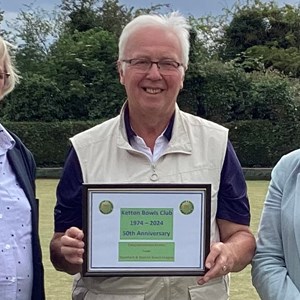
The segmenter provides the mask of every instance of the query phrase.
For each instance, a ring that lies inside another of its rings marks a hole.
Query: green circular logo
[[[180,211],[184,214],[187,215],[192,213],[194,209],[194,206],[192,202],[188,200],[186,200],[181,203],[179,209],[180,207]]]
[[[100,212],[104,214],[108,214],[112,212],[113,208],[113,203],[112,205],[111,201],[107,200],[102,201],[99,205],[99,208]]]

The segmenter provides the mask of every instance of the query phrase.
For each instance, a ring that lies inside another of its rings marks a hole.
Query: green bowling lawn
[[[40,236],[42,245],[43,257],[45,272],[45,283],[47,300],[66,300],[71,299],[72,276],[55,270],[52,265],[49,258],[49,243],[53,233],[53,210],[55,203],[55,190],[58,181],[53,179],[37,179],[37,196],[40,200]],[[238,300],[242,299],[253,300],[258,300],[259,298],[254,288],[252,287],[250,273],[250,266],[249,266],[239,273],[232,273],[231,278],[231,300]],[[250,198],[252,219],[251,226],[254,233],[256,233],[258,226],[264,199],[267,189],[268,181],[247,181],[249,198]]]

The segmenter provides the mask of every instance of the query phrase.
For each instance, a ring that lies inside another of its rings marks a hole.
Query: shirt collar
[[[133,130],[131,126],[130,127],[129,112],[128,105],[126,105],[124,113],[124,119],[126,131],[127,137],[130,144],[130,141],[136,134]],[[168,140],[168,142],[171,140],[173,127],[174,123],[175,116],[175,112],[174,112],[166,129],[164,133],[164,137]]]
[[[0,149],[6,151],[12,149],[15,145],[16,142],[6,129],[0,124]]]

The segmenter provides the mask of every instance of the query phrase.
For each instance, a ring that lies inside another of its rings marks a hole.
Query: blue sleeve
[[[244,225],[250,225],[250,210],[246,184],[242,169],[242,168],[234,150],[232,144],[228,141],[227,149],[221,174],[220,186],[219,188],[218,199],[217,218],[227,220],[236,223]]]
[[[74,148],[71,148],[67,157],[59,183],[57,187],[56,195],[57,199],[56,205],[54,211],[54,219],[55,223],[54,228],[55,232],[65,232],[69,228],[73,226],[77,227],[81,229],[82,227],[82,182],[83,184],[82,174],[78,158]]]
[[[261,299],[269,299],[274,300],[289,299],[300,300],[299,279],[299,246],[297,236],[299,233],[297,224],[299,217],[297,203],[299,199],[299,189],[300,151],[296,151],[282,157],[272,171],[271,178],[266,196],[259,226],[256,253],[252,261],[252,281]]]

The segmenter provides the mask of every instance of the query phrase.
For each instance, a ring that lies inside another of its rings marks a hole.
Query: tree
[[[3,17],[4,11],[0,10],[0,25],[4,20],[4,15]],[[6,30],[0,29],[0,35],[2,36],[6,36],[7,34]]]
[[[235,58],[236,55],[255,45],[261,45],[266,43],[270,40],[268,38],[270,27],[270,23],[268,16],[271,10],[279,11],[277,5],[273,2],[267,3],[263,3],[258,0],[247,1],[247,4],[243,6],[236,5],[233,12],[231,12],[232,16],[232,20],[229,24],[224,26],[224,36],[222,42],[223,46],[220,53],[223,58],[227,60]]]
[[[116,65],[117,57],[118,53],[117,48],[117,40],[115,36],[101,29],[97,28],[84,32],[77,32],[72,35],[63,35],[53,46],[48,60],[49,70],[49,77],[56,81],[57,85],[63,92],[64,101],[65,105],[64,109],[66,113],[65,118],[72,119],[90,119],[105,118],[114,116],[118,113],[125,96],[123,89],[119,82]]]
[[[65,31],[71,34],[75,33],[76,31],[83,32],[100,26],[100,21],[95,10],[95,7],[99,0],[62,0],[62,5],[61,3],[60,7],[66,18],[65,25]]]
[[[10,34],[10,39],[14,41],[14,43],[18,45],[18,49],[16,52],[16,59],[18,68],[23,75],[26,72],[39,72],[41,68],[41,64],[46,58],[53,41],[57,39],[61,31],[62,21],[61,15],[55,11],[49,12],[39,8],[35,8],[31,5],[25,5],[25,9],[21,11],[13,22],[8,23],[9,28],[13,31]]]
[[[148,8],[144,8],[134,9],[134,7],[128,7],[119,3],[119,0],[62,0],[60,7],[64,14],[66,19],[65,28],[67,32],[72,34],[78,31],[86,31],[90,29],[99,27],[112,33],[119,37],[124,26],[136,16],[143,13],[152,13],[160,11],[163,8],[168,8],[169,4],[161,4],[153,5]]]
[[[61,120],[65,117],[64,106],[62,92],[57,86],[56,83],[47,78],[42,75],[25,73],[22,78],[21,82],[11,94],[10,93],[5,101],[4,109],[2,109],[3,119],[14,121],[47,121],[45,122]]]
[[[265,68],[272,68],[284,72],[286,75],[299,77],[299,63],[296,62],[300,55],[300,7],[288,5],[279,8],[274,1],[265,3],[258,0],[248,1],[246,5],[240,7],[236,6],[233,14],[232,21],[224,27],[224,34],[220,54],[223,59],[228,60],[237,58],[241,65],[247,66],[247,71],[252,71],[251,66],[253,59],[259,60],[260,62],[265,64]]]

